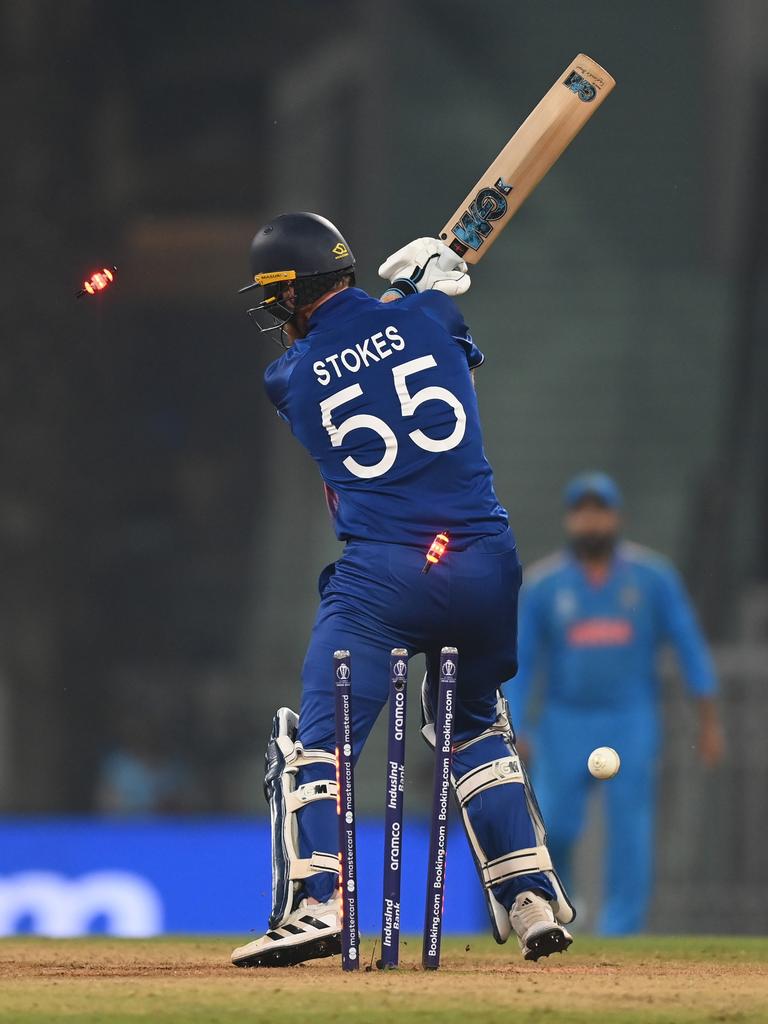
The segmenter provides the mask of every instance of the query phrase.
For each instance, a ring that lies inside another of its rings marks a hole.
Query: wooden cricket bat
[[[585,54],[579,54],[538,104],[485,172],[441,231],[439,236],[470,265],[479,262],[515,213],[612,90],[616,81],[599,65]]]

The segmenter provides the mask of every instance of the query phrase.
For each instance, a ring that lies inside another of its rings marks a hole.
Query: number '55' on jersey
[[[335,526],[338,538],[425,546],[438,530],[449,530],[453,547],[463,547],[477,538],[505,531],[508,516],[494,493],[492,472],[484,454],[477,402],[470,371],[484,360],[454,302],[440,292],[431,291],[383,304],[359,289],[349,287],[322,304],[311,317],[309,333],[266,369],[265,384],[270,399],[315,461],[327,486],[334,492]]]

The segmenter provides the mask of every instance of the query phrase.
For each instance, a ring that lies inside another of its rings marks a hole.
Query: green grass
[[[181,1024],[269,1021],[278,1024],[323,1024],[327,1022],[390,1024],[435,1021],[446,1024],[695,1024],[702,1022],[768,1023],[768,939],[745,937],[644,937],[625,940],[577,939],[572,952],[533,964],[524,963],[511,943],[501,948],[485,937],[444,941],[442,970],[427,974],[419,968],[420,941],[410,938],[402,949],[402,968],[399,972],[343,974],[336,959],[284,970],[236,970],[227,964],[233,940],[202,938],[47,940],[29,937],[0,940],[0,1023],[41,1024],[62,1020],[70,1024],[132,1024],[141,1021]],[[363,964],[371,957],[373,943],[366,943]]]

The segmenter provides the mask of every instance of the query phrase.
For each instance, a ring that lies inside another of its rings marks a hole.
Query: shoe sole
[[[272,949],[269,948],[233,961],[234,966],[242,968],[269,967],[274,968],[294,966],[309,960],[329,957],[341,953],[341,938],[337,935],[318,938],[305,943],[301,943]]]
[[[563,953],[571,944],[573,939],[558,928],[553,928],[534,937],[526,947],[523,959],[534,961],[557,952]]]

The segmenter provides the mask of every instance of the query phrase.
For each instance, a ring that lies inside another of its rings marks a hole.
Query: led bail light
[[[437,564],[441,560],[447,549],[449,542],[449,536],[444,531],[435,536],[426,555],[426,559],[425,564],[422,570],[422,574],[428,573],[433,565]]]
[[[76,294],[76,299],[86,295],[92,295],[105,290],[114,282],[117,272],[117,266],[105,267],[95,272],[84,282],[82,287]]]

